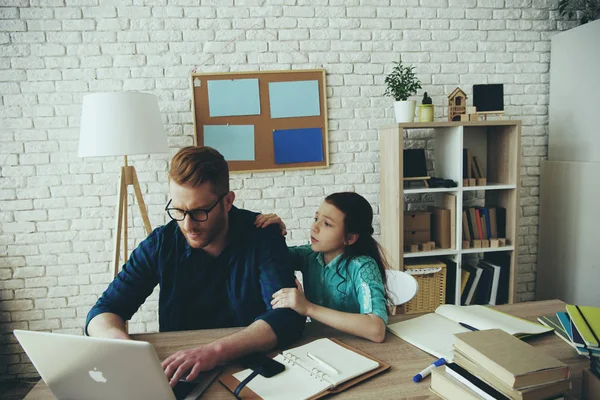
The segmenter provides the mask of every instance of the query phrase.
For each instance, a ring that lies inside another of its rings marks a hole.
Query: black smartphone
[[[246,368],[250,368],[254,371],[257,371],[261,375],[267,378],[277,375],[285,370],[285,366],[279,362],[261,353],[255,353],[245,357],[240,360],[241,364]]]
[[[173,387],[173,392],[177,400],[181,400],[185,399],[190,392],[196,387],[197,383],[191,382],[180,381]]]

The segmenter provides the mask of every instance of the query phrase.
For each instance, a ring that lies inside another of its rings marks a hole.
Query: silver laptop
[[[76,400],[137,399],[176,400],[175,395],[169,384],[153,346],[148,342],[97,338],[41,332],[14,330],[15,335],[44,381],[58,400]]]

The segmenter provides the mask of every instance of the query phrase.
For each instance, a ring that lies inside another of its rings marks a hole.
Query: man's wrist
[[[220,339],[208,344],[215,357],[216,363],[217,364],[221,364],[228,359],[226,348]]]

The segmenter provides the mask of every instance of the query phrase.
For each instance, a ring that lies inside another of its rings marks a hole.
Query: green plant
[[[560,0],[558,6],[559,13],[563,17],[567,16],[571,20],[575,15],[579,20],[582,25],[583,24],[600,18],[600,0]]]
[[[421,88],[421,83],[414,72],[414,66],[409,67],[403,65],[401,60],[398,62],[394,62],[396,65],[391,72],[385,79],[385,81],[387,88],[384,95],[391,96],[397,101],[407,100],[409,96],[416,94],[417,90]]]

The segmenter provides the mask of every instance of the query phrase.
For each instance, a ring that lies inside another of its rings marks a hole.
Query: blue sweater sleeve
[[[125,321],[129,320],[152,292],[154,288],[158,283],[157,251],[161,228],[157,228],[132,252],[128,261],[124,264],[122,269],[89,312],[86,319],[85,330],[86,336],[89,323],[95,316],[104,313],[113,313],[118,315]]]
[[[295,276],[292,269],[287,265],[288,253],[284,238],[277,227],[262,229],[257,244],[259,253],[258,257],[260,273],[261,294],[267,308],[266,312],[256,318],[269,324],[277,337],[279,347],[285,347],[299,338],[304,328],[306,318],[290,309],[272,309],[271,302],[273,294],[284,287],[295,287]]]

